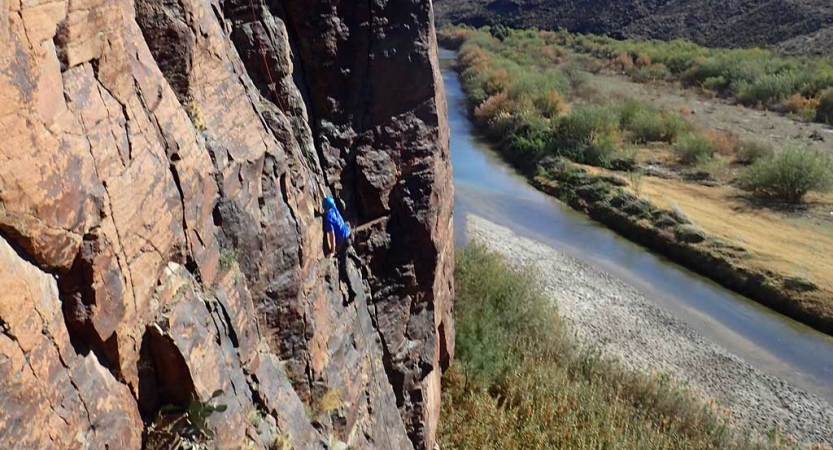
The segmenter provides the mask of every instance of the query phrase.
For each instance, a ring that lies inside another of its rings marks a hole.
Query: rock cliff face
[[[431,0],[268,0],[1,0],[0,5],[0,325],[0,448],[63,449],[150,449],[167,438],[155,422],[164,406],[207,401],[215,390],[223,390],[216,402],[228,408],[208,419],[218,448],[338,448],[341,441],[353,448],[402,449],[432,447],[439,410],[440,376],[453,353],[452,286],[453,251],[451,174],[443,88],[439,76]],[[323,232],[318,204],[328,194],[339,198],[353,224],[371,224],[356,233],[356,250],[341,262],[323,258]]]

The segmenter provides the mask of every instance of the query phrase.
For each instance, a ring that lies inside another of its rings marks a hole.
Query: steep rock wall
[[[164,405],[207,400],[216,389],[227,410],[209,418],[219,448],[264,448],[282,441],[298,449],[326,448],[341,440],[356,448],[431,448],[439,409],[440,376],[453,352],[451,179],[444,99],[438,66],[430,0],[368,1],[147,0],[11,1],[0,4],[0,254],[0,448],[139,448],[153,444],[158,435],[147,431]],[[336,195],[353,224],[371,224],[357,234],[356,253],[342,263],[323,258],[323,232],[317,205],[326,194]]]

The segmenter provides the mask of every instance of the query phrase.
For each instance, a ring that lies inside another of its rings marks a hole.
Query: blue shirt
[[[331,208],[326,214],[324,218],[324,229],[326,233],[334,232],[336,240],[336,244],[339,245],[350,236],[351,231],[348,225],[346,224],[341,215],[336,208]]]

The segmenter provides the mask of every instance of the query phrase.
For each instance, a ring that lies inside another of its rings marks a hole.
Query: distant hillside
[[[566,28],[574,32],[604,34],[619,38],[638,37],[663,39],[686,38],[704,45],[724,47],[755,46],[778,46],[791,53],[833,53],[833,3],[829,0],[434,0],[439,23],[463,23],[479,26],[499,23],[513,27]]]

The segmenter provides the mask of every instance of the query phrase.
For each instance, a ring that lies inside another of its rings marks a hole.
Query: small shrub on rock
[[[716,153],[716,149],[713,143],[705,136],[695,133],[688,133],[680,138],[674,146],[674,150],[683,164],[690,164],[701,163],[712,159]]]
[[[658,228],[667,228],[677,226],[678,224],[673,218],[666,214],[662,214],[657,217],[653,219],[653,225]]]
[[[706,233],[698,227],[690,224],[683,224],[685,225],[680,225],[674,228],[674,234],[677,240],[687,243],[699,243],[705,241],[707,237]]]
[[[677,223],[684,224],[691,224],[692,222],[685,212],[675,203],[668,212],[669,216],[673,218]]]
[[[783,285],[786,289],[799,292],[810,292],[815,291],[819,289],[818,285],[811,280],[807,278],[803,277],[791,277],[784,280]]]
[[[811,150],[804,147],[790,147],[772,156],[759,160],[747,169],[741,180],[744,187],[758,194],[774,198],[790,203],[800,203],[806,194],[812,191],[826,191],[833,187],[833,162],[829,156]]]

